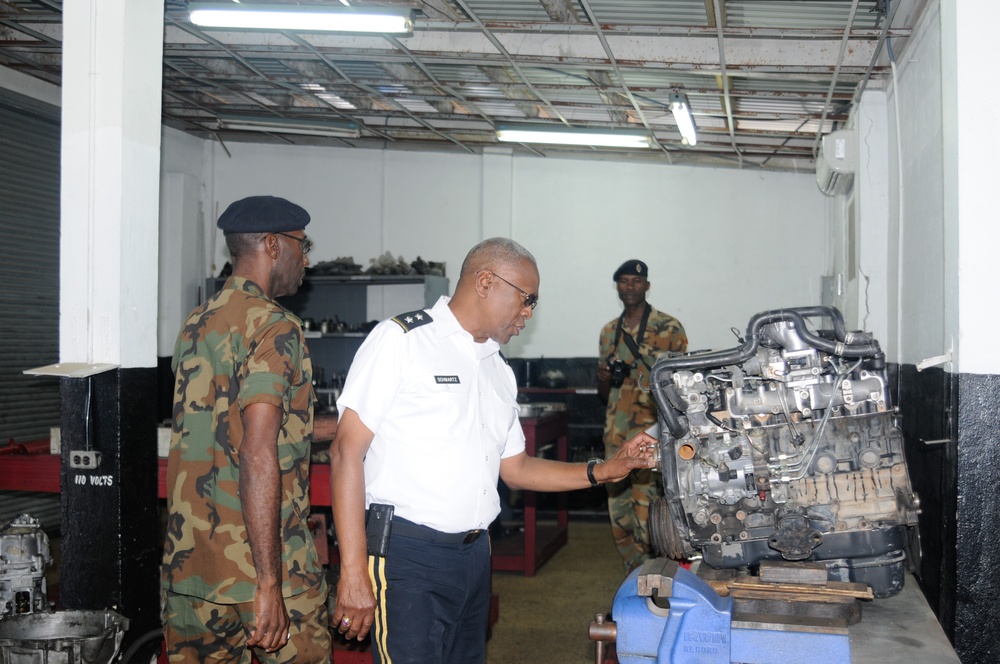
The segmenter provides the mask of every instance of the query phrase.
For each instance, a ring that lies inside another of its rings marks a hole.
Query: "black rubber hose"
[[[751,320],[745,342],[741,346],[725,350],[678,357],[662,356],[657,360],[651,372],[651,388],[660,413],[669,432],[676,439],[680,439],[687,435],[688,427],[677,410],[672,405],[663,390],[671,385],[670,375],[679,370],[695,370],[732,364],[740,364],[754,354],[759,344],[757,331],[762,323],[755,324],[756,320],[765,314],[759,314]]]
[[[805,307],[795,308],[794,311],[798,312],[803,318],[822,317],[826,317],[830,318],[834,326],[834,331],[837,339],[851,345],[855,345],[874,342],[874,338],[872,332],[856,331],[847,331],[841,312],[834,307],[823,305],[824,306]]]
[[[873,356],[882,353],[878,343],[874,340],[862,341],[852,338],[849,342],[840,312],[831,307],[811,307],[764,313],[787,313],[789,319],[794,321],[797,326],[797,331],[801,339],[815,348],[840,357],[857,358]],[[828,316],[833,318],[838,341],[834,342],[816,335],[807,328],[804,317]],[[870,340],[870,335],[866,335]]]
[[[658,408],[671,435],[678,439],[683,438],[687,433],[687,425],[682,421],[679,411],[672,406],[663,391],[671,383],[670,376],[674,372],[684,370],[696,370],[743,363],[755,354],[759,346],[761,328],[767,324],[783,321],[793,321],[801,339],[815,348],[837,356],[854,358],[882,355],[879,344],[866,334],[847,333],[841,313],[836,308],[827,306],[815,306],[766,311],[753,316],[748,324],[745,340],[742,345],[729,349],[686,356],[661,356],[656,362],[651,373],[651,386]],[[838,341],[834,342],[820,337],[809,330],[805,322],[807,318],[827,317],[832,320]]]
[[[122,657],[122,664],[133,664],[132,660],[137,655],[141,653],[143,648],[155,640],[163,638],[163,628],[159,627],[139,637],[129,648]],[[148,664],[148,661],[141,664]],[[139,664],[137,661],[135,664]]]
[[[654,385],[652,390],[660,415],[667,429],[675,439],[682,439],[687,433],[687,426],[685,422],[681,421],[681,417],[678,410],[672,405],[664,393],[665,389],[670,389],[673,387],[669,384],[664,386]]]

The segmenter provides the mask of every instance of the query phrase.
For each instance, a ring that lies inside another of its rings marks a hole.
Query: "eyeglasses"
[[[297,241],[301,244],[302,253],[307,255],[313,246],[313,242],[307,237],[298,238],[299,237],[282,232],[274,232],[273,234],[282,236],[290,238]]]
[[[524,298],[523,307],[528,307],[534,310],[537,305],[539,297],[537,293],[529,294],[517,286],[502,277],[491,270],[490,271],[493,275],[519,292]]]

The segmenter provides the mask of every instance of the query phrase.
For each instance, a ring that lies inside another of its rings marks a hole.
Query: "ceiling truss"
[[[506,122],[596,128],[624,128],[648,131],[656,151],[513,146],[539,156],[575,155],[784,170],[810,168],[821,136],[846,122],[862,88],[883,87],[889,75],[886,39],[900,54],[922,8],[921,0],[681,0],[653,3],[636,0],[397,0],[387,3],[415,10],[415,33],[406,37],[201,29],[189,23],[184,1],[167,0],[165,11],[162,120],[177,129],[222,142],[246,140],[363,148],[453,150],[475,154],[496,143],[495,126]],[[61,79],[61,0],[0,0],[0,65],[58,84]],[[351,120],[363,128],[357,140],[219,130],[218,118],[242,115],[317,122]],[[669,109],[669,95],[676,90],[688,96],[698,130],[697,146],[683,146]]]

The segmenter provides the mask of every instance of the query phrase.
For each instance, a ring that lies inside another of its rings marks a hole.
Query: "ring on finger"
[[[349,627],[351,623],[351,620],[347,617],[346,616],[342,619],[341,624],[345,627]]]

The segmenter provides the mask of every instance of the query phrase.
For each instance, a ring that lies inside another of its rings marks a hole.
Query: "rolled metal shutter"
[[[8,91],[0,90],[0,445],[48,437],[50,428],[59,424],[60,404],[58,379],[27,376],[22,373],[26,369],[58,362],[60,214],[60,109]]]

